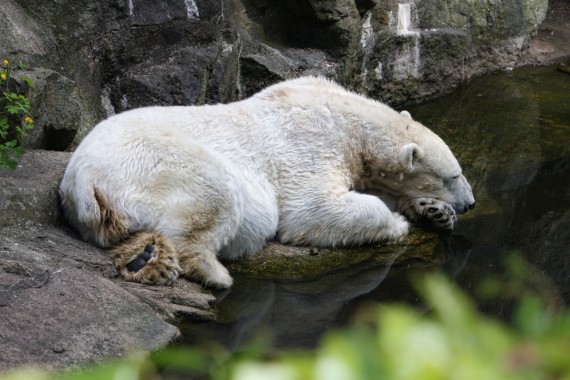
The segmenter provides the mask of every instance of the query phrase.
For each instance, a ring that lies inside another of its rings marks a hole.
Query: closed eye
[[[454,182],[458,180],[460,178],[461,174],[457,174],[459,175],[456,175],[449,177],[444,181],[448,182]]]

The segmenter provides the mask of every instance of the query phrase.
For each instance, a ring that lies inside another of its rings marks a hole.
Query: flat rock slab
[[[0,170],[0,370],[31,364],[53,369],[85,364],[123,355],[133,350],[154,350],[169,344],[181,334],[175,325],[184,319],[219,320],[215,294],[195,283],[180,278],[171,286],[149,286],[125,282],[119,279],[108,253],[80,240],[77,234],[63,224],[58,204],[57,188],[71,153],[47,151],[30,151],[22,157],[16,170]],[[401,245],[346,249],[324,249],[285,246],[272,242],[259,254],[227,264],[231,272],[257,278],[271,279],[302,280],[360,265],[390,265],[408,259],[439,260],[439,240],[432,235],[419,232],[411,234]]]
[[[124,282],[117,277],[117,273],[107,253],[80,240],[76,234],[62,224],[58,205],[57,188],[70,154],[61,152],[31,151],[20,160],[16,171],[0,170],[0,370],[31,364],[53,369],[84,364],[123,354],[133,350],[155,350],[175,340],[180,334],[174,323],[183,318],[216,318],[213,309],[215,296],[197,284],[183,280],[170,287],[156,287]]]
[[[261,279],[290,280],[304,280],[318,278],[325,274],[343,270],[364,263],[370,266],[389,266],[396,265],[406,260],[415,259],[433,262],[443,259],[444,251],[440,241],[435,235],[418,230],[414,230],[401,243],[392,245],[375,245],[351,248],[317,248],[286,246],[272,241],[265,248],[261,254],[254,255],[226,264],[232,273],[240,273],[252,277]]]

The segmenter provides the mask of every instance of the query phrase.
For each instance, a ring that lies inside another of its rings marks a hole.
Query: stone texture
[[[514,65],[530,58],[524,54],[546,13],[547,0],[513,0],[498,2],[467,2],[456,0],[417,0],[409,2],[409,25],[403,33],[398,23],[403,13],[397,1],[353,0],[289,0],[277,2],[266,0],[172,0],[157,2],[150,0],[67,0],[44,2],[29,0],[0,0],[0,56],[25,65],[24,74],[36,79],[37,85],[31,95],[37,130],[26,142],[29,147],[68,150],[73,149],[97,121],[112,113],[146,105],[199,104],[233,101],[247,96],[272,83],[299,75],[318,74],[330,77],[354,89],[395,105],[401,105],[445,92],[472,76]],[[555,49],[540,53],[542,62],[555,53]]]
[[[179,330],[171,324],[185,318],[199,318],[214,319],[213,306],[215,299],[211,293],[196,284],[183,280],[171,287],[148,287],[124,282],[116,278],[117,274],[107,253],[79,240],[76,234],[61,224],[58,206],[57,188],[70,153],[42,151],[31,151],[21,158],[16,171],[0,170],[0,352],[0,368],[4,369],[29,364],[41,365],[51,369],[83,364],[125,354],[133,350],[154,350],[164,346],[179,336]]]

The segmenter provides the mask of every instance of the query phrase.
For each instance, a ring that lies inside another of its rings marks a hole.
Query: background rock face
[[[546,14],[547,0],[519,0],[472,2],[456,0],[408,0],[398,1],[358,0],[170,0],[158,2],[151,0],[53,0],[40,2],[33,0],[0,0],[0,56],[25,65],[27,75],[36,79],[36,86],[31,96],[37,128],[27,141],[29,147],[63,150],[75,147],[96,122],[113,113],[146,105],[185,105],[233,101],[250,95],[275,82],[300,75],[319,74],[331,77],[356,90],[396,105],[444,92],[472,75],[515,64]]]

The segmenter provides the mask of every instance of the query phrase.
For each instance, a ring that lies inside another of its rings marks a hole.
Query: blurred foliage
[[[73,380],[118,379],[167,379],[262,380],[316,379],[331,380],[398,379],[430,380],[443,379],[505,380],[512,379],[570,379],[570,310],[553,309],[545,305],[539,292],[526,294],[519,301],[510,326],[480,313],[472,302],[443,276],[430,274],[417,281],[416,285],[430,311],[423,313],[408,306],[396,305],[381,306],[360,314],[351,328],[328,332],[315,352],[283,353],[268,353],[267,346],[258,341],[232,354],[220,348],[209,350],[176,347],[167,349],[148,355],[135,355],[127,359],[98,366],[82,372],[48,374],[32,370],[20,371],[0,377],[4,379],[49,380],[56,379]],[[527,267],[518,265],[519,275],[526,281]],[[496,290],[497,282],[491,281],[487,288]]]

